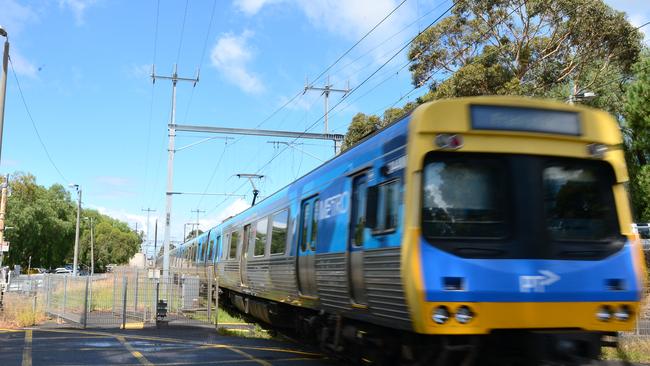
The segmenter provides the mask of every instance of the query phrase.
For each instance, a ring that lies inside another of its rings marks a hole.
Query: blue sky
[[[189,83],[179,83],[177,90],[177,123],[301,131],[322,132],[323,99],[316,91],[302,95],[269,119],[269,115],[302,90],[306,80],[312,81],[402,0],[329,1],[325,0],[177,0],[36,0],[30,1],[0,0],[0,23],[9,33],[13,64],[28,107],[47,150],[61,174],[52,165],[38,139],[22,101],[12,71],[9,75],[1,169],[2,173],[31,172],[42,185],[77,183],[82,186],[85,205],[142,227],[147,223],[143,208],[157,209],[151,220],[163,217],[166,168],[167,124],[170,118],[171,84],[161,79],[153,85],[148,77],[154,62],[158,74],[169,74],[176,63],[181,77],[194,77],[200,67],[200,82],[194,87]],[[199,218],[203,230],[246,206],[251,199],[251,185],[233,176],[238,173],[259,173],[267,176],[259,182],[262,195],[268,195],[332,156],[332,143],[305,140],[294,148],[274,147],[266,137],[237,137],[231,140],[215,139],[177,152],[175,165],[174,191],[219,193],[230,192],[246,195],[246,199],[185,195],[173,197],[172,238],[181,239],[184,223],[197,221],[193,209],[208,211]],[[328,73],[335,88],[358,85],[408,40],[450,6],[451,0],[408,0],[385,22]],[[379,113],[412,90],[405,55],[401,54],[330,114],[330,132],[343,133],[356,112]],[[650,3],[644,0],[607,1],[613,7],[627,12],[632,23],[639,25],[650,19]],[[207,136],[180,132],[176,147],[188,146]],[[341,96],[332,94],[329,105],[338,103]],[[324,77],[314,83],[322,87]],[[162,239],[162,218],[158,236]]]

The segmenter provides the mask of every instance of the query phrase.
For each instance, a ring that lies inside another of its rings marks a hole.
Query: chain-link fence
[[[82,327],[104,327],[119,326],[124,328],[149,324],[171,323],[176,324],[197,325],[216,324],[217,304],[217,283],[211,272],[201,270],[177,272],[170,272],[167,278],[163,278],[158,270],[119,269],[111,273],[93,276],[75,277],[68,275],[45,275],[38,296],[45,301],[45,311],[52,316]]]

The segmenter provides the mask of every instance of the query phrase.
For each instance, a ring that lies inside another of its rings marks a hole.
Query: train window
[[[351,231],[350,236],[352,245],[357,246],[362,246],[364,239],[363,235],[366,224],[365,221],[365,215],[367,192],[367,178],[366,174],[362,174],[355,177],[352,183],[353,187],[352,198]]]
[[[423,174],[422,228],[425,236],[433,238],[504,238],[507,234],[504,181],[506,171],[503,160],[484,158],[471,159],[458,157],[434,158],[426,162]]]
[[[239,243],[240,233],[239,231],[234,231],[231,233],[230,248],[229,255],[229,259],[233,259],[237,257],[237,247]]]
[[[284,254],[286,250],[287,237],[288,225],[288,210],[285,209],[273,215],[272,218],[271,246],[270,251],[271,254]]]
[[[398,214],[400,199],[400,180],[393,180],[378,186],[376,221],[373,233],[381,233],[393,231],[395,230],[398,224]]]
[[[268,217],[260,220],[256,222],[255,229],[255,237],[254,256],[264,256],[265,252],[267,238],[268,222]]]
[[[313,203],[312,207],[313,211],[311,217],[312,221],[312,225],[310,243],[310,247],[313,252],[317,251],[316,250],[316,247],[318,230],[319,204],[319,199],[316,199]]]
[[[616,216],[611,187],[614,179],[612,171],[603,165],[592,162],[562,162],[548,164],[543,171],[545,213],[546,211],[547,228],[552,237],[557,240],[595,240],[606,239],[616,233]]]
[[[223,245],[222,255],[224,259],[228,259],[229,258],[230,246],[231,241],[230,238],[230,233],[228,233],[225,235],[225,239]]]
[[[208,246],[207,253],[205,260],[208,261],[213,261],[213,253],[215,249],[214,246],[215,242],[214,238],[210,239]]]
[[[308,243],[308,236],[309,224],[311,219],[310,217],[312,213],[310,208],[311,201],[304,201],[302,209],[302,230],[301,234],[302,238],[301,243],[301,251],[306,251]]]

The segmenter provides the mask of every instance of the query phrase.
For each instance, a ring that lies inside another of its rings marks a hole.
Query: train
[[[488,96],[441,100],[422,104],[409,114],[374,133],[253,206],[170,251],[170,266],[175,270],[196,269],[217,277],[221,301],[273,327],[287,327],[329,351],[344,354],[360,363],[437,365],[578,363],[598,358],[603,345],[615,345],[617,332],[633,330],[646,280],[645,260],[639,238],[632,229],[632,216],[625,186],[628,179],[620,129],[615,119],[604,111],[552,101],[520,97]]]

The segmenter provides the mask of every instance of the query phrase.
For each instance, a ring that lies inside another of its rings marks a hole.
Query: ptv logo
[[[525,293],[541,293],[545,292],[546,287],[560,280],[560,276],[548,270],[539,270],[540,275],[527,275],[519,277],[519,284],[520,292]]]

